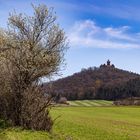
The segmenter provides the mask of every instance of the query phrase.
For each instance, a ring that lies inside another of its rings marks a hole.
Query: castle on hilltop
[[[100,68],[106,67],[111,68],[115,68],[115,65],[110,63],[112,62],[108,59],[106,63],[107,64],[104,64],[100,65]]]

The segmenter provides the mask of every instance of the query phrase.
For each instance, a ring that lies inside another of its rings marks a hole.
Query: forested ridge
[[[91,67],[87,69],[83,69],[79,72],[65,78],[63,78],[48,84],[49,83],[44,84],[44,87],[46,91],[46,93],[49,93],[58,100],[61,97],[65,97],[69,100],[74,100],[93,99],[97,99],[114,100],[131,97],[136,97],[140,96],[140,75],[138,74],[127,71],[120,69],[114,67],[116,66],[108,64],[104,64],[99,67]]]

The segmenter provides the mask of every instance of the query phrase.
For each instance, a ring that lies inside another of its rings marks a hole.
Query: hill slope
[[[101,99],[114,100],[118,99],[132,96],[132,94],[134,94],[133,88],[136,92],[137,87],[140,87],[140,83],[139,81],[140,75],[134,73],[119,69],[114,67],[114,65],[106,64],[108,65],[103,64],[99,68],[95,67],[93,68],[91,67],[87,69],[82,69],[80,73],[76,73],[71,76],[66,77],[53,82],[51,86],[51,94],[54,96],[58,96],[55,98],[59,99],[61,95],[65,97],[69,100],[74,100],[79,99],[77,100],[86,99]],[[45,84],[45,89],[49,89],[49,84]],[[136,93],[138,97],[139,95],[140,97],[140,93]],[[127,91],[127,89],[133,90],[131,91]]]

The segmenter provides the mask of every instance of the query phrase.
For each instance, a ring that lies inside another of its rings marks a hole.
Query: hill
[[[47,90],[47,92],[51,93],[51,95],[56,97],[56,100],[60,98],[61,97],[65,97],[69,100],[73,100],[94,99],[113,100],[134,96],[140,96],[140,92],[138,87],[140,87],[140,75],[138,74],[123,70],[117,68],[116,69],[114,65],[111,65],[109,60],[108,59],[107,64],[104,64],[99,67],[91,67],[87,69],[83,69],[79,72],[65,78],[60,79],[49,84],[48,83],[44,85],[45,90]],[[51,89],[50,87],[51,84]]]

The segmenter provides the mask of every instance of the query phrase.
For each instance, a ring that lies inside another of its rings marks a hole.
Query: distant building
[[[111,62],[109,59],[107,62],[107,66],[110,66]]]
[[[111,61],[108,59],[106,63],[107,64],[104,64],[100,65],[100,68],[106,67],[115,68],[115,65],[113,63],[111,66]]]

